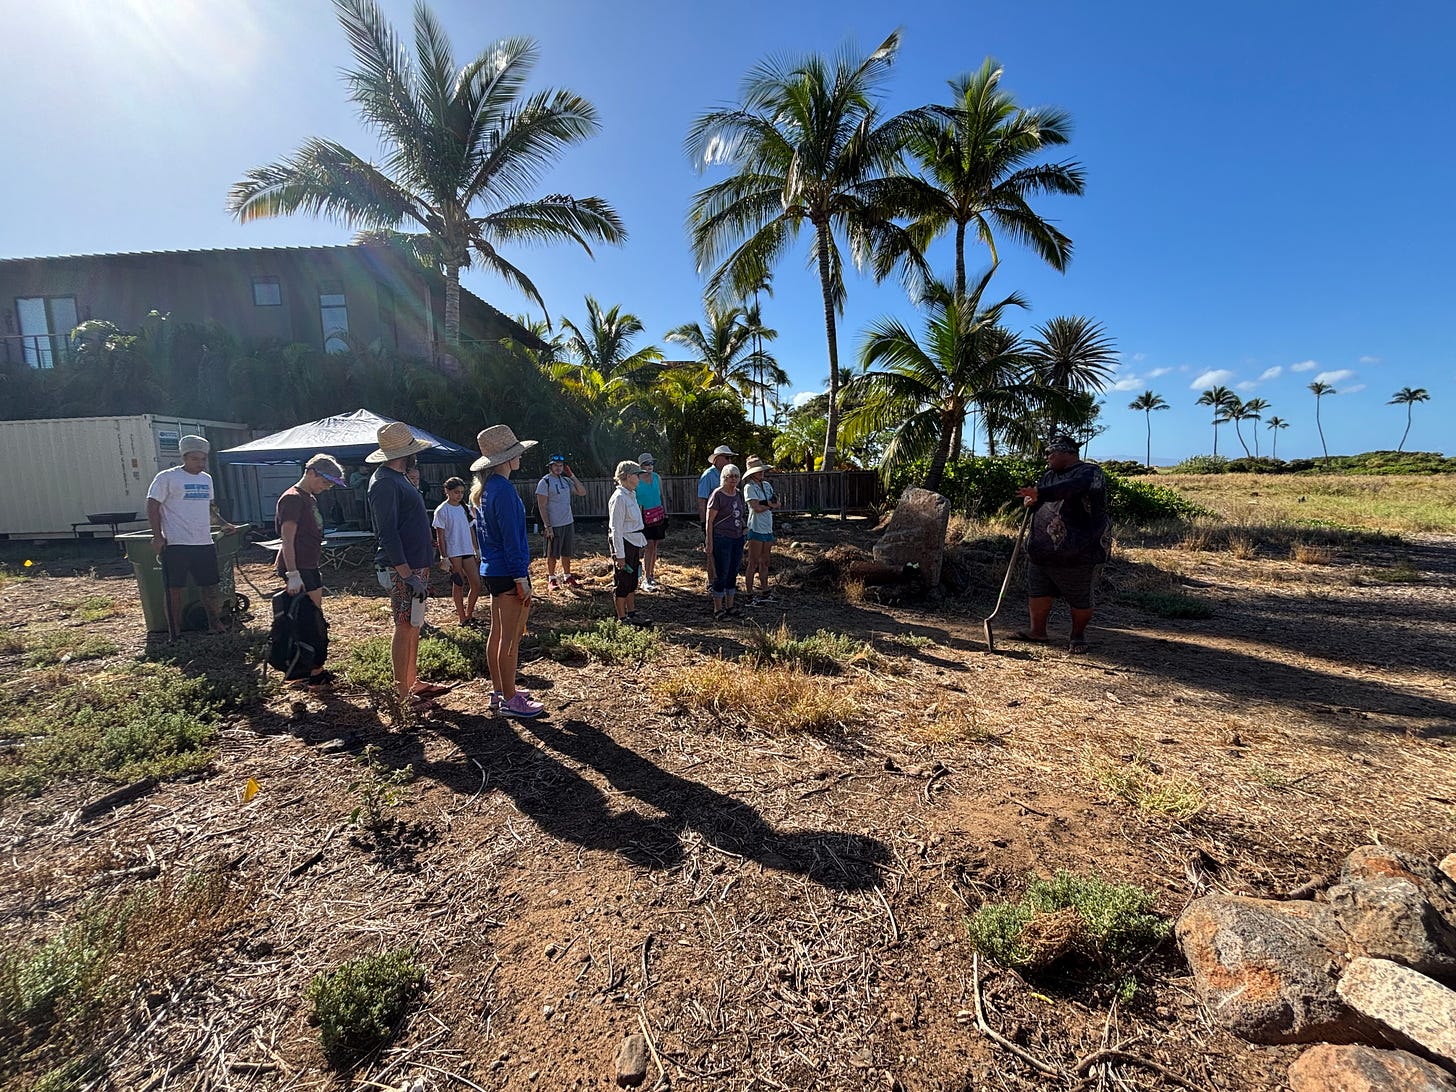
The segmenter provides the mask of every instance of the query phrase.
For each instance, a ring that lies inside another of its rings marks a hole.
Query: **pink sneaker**
[[[499,710],[502,714],[527,719],[536,717],[544,713],[544,707],[541,703],[533,701],[522,693],[518,691],[509,701],[505,701],[500,705]]]

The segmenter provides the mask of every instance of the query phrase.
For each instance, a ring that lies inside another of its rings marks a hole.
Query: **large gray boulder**
[[[1379,1049],[1370,1046],[1319,1044],[1304,1052],[1289,1068],[1290,1092],[1436,1092],[1456,1092],[1456,1080],[1443,1069],[1406,1051]]]
[[[1418,1052],[1436,1061],[1448,1069],[1456,1070],[1456,992],[1413,969],[1388,960],[1361,957],[1351,961],[1341,977],[1337,988],[1339,996],[1354,1011],[1372,1023],[1390,1041]]]
[[[906,489],[896,507],[885,530],[873,549],[875,560],[897,567],[912,563],[918,564],[925,590],[936,588],[940,583],[946,533],[950,515],[950,501],[937,493],[913,486]]]
[[[1393,876],[1374,879],[1361,879],[1331,887],[1325,895],[1339,925],[1349,935],[1351,947],[1356,954],[1395,961],[1435,978],[1446,980],[1456,979],[1456,930],[1429,898],[1417,882]]]
[[[1230,895],[1211,895],[1190,903],[1176,922],[1175,936],[1193,972],[1196,990],[1215,1021],[1252,1043],[1278,1044],[1326,1041],[1349,1042],[1361,1037],[1349,1010],[1336,991],[1336,983],[1347,960],[1345,936],[1328,906],[1310,901],[1277,902]]]

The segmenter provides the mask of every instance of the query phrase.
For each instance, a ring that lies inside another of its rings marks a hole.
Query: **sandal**
[[[1069,641],[1068,648],[1068,652],[1072,654],[1085,654],[1088,650],[1088,644],[1084,638],[1074,638]]]
[[[1051,643],[1051,638],[1046,636],[1039,637],[1031,634],[1025,631],[1018,631],[1013,635],[1017,639],[1028,643],[1047,644]]]
[[[442,708],[433,697],[423,697],[416,695],[411,698],[408,708],[412,714],[423,715],[428,715]]]
[[[444,695],[452,691],[454,686],[431,683],[418,683],[411,693],[411,698],[432,698]]]

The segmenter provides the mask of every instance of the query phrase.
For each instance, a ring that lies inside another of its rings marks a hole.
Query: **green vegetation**
[[[418,662],[419,678],[431,682],[461,681],[488,674],[486,655],[487,633],[458,627],[439,631],[420,640]],[[350,647],[343,671],[348,681],[380,694],[391,694],[395,688],[392,671],[390,637],[382,635],[366,639]]]
[[[1171,619],[1205,619],[1213,617],[1214,613],[1212,606],[1204,600],[1178,592],[1132,591],[1119,594],[1117,598],[1120,603],[1131,605],[1160,617]]]
[[[58,601],[57,605],[87,622],[99,621],[120,613],[120,609],[111,597],[103,595],[89,595],[76,599]]]
[[[47,942],[0,955],[0,1044],[0,1078],[26,1078],[6,1087],[69,1089],[104,1075],[104,1058],[95,1050],[109,1026],[124,1015],[141,981],[155,991],[164,990],[168,983],[213,956],[218,942],[249,915],[247,886],[217,871],[157,882],[125,895],[92,898],[83,904],[74,918]]]
[[[207,768],[213,758],[211,747],[220,719],[221,704],[207,679],[186,677],[169,665],[136,664],[122,670],[84,676],[59,675],[39,690],[24,676],[6,683],[0,697],[0,736],[16,743],[0,753],[0,798],[15,792],[37,793],[55,781],[80,777],[97,777],[124,782],[178,775]]]
[[[836,674],[852,666],[874,666],[881,658],[867,642],[821,629],[806,637],[795,637],[784,622],[775,629],[756,628],[749,640],[749,648],[743,659],[754,666],[774,665],[798,669],[806,672]]]
[[[313,1003],[313,1015],[319,1027],[323,1048],[330,1061],[336,1068],[347,1069],[387,1042],[424,983],[424,971],[416,962],[414,950],[402,948],[363,957],[343,963],[331,974],[320,973],[309,985],[305,996]]]
[[[1354,455],[1284,461],[1271,457],[1230,459],[1220,456],[1198,455],[1185,460],[1166,472],[1174,474],[1200,474],[1245,473],[1322,475],[1328,474],[1367,475],[1410,475],[1456,473],[1456,458],[1432,452],[1374,451]]]
[[[1164,817],[1179,823],[1186,823],[1202,812],[1207,805],[1207,798],[1200,784],[1193,777],[1165,775],[1140,751],[1125,761],[1103,754],[1088,754],[1086,761],[1087,772],[1110,796],[1129,804],[1146,814]]]
[[[362,752],[359,761],[363,768],[359,776],[349,784],[349,792],[359,801],[349,815],[349,823],[377,836],[393,828],[394,822],[386,813],[401,804],[407,795],[401,789],[414,779],[413,765],[395,768],[378,761],[379,747],[369,744]]]
[[[996,962],[1025,973],[1043,972],[1067,958],[1080,958],[1115,976],[1164,940],[1169,929],[1167,921],[1152,912],[1156,896],[1136,885],[1110,884],[1101,879],[1060,871],[1050,880],[1032,879],[1019,902],[987,903],[966,921],[971,944],[977,951]]]
[[[28,631],[23,639],[26,666],[39,667],[89,660],[101,659],[116,655],[120,650],[116,642],[107,637],[89,633],[82,629],[48,629]]]
[[[565,659],[572,655],[582,656],[608,665],[636,665],[655,658],[660,651],[661,639],[656,630],[625,625],[613,618],[601,620],[587,627],[546,630],[538,636],[544,651],[554,659]]]

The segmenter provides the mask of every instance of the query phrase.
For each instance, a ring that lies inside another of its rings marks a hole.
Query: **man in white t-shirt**
[[[198,587],[211,633],[225,632],[220,615],[219,588],[220,577],[216,547],[211,533],[216,511],[212,478],[206,471],[210,442],[198,435],[181,436],[178,446],[183,465],[162,471],[154,479],[148,491],[147,514],[151,529],[153,548],[161,561],[167,596],[167,616],[170,636],[175,639],[180,631],[182,598],[189,579]],[[237,529],[219,519],[224,534],[234,533]]]

